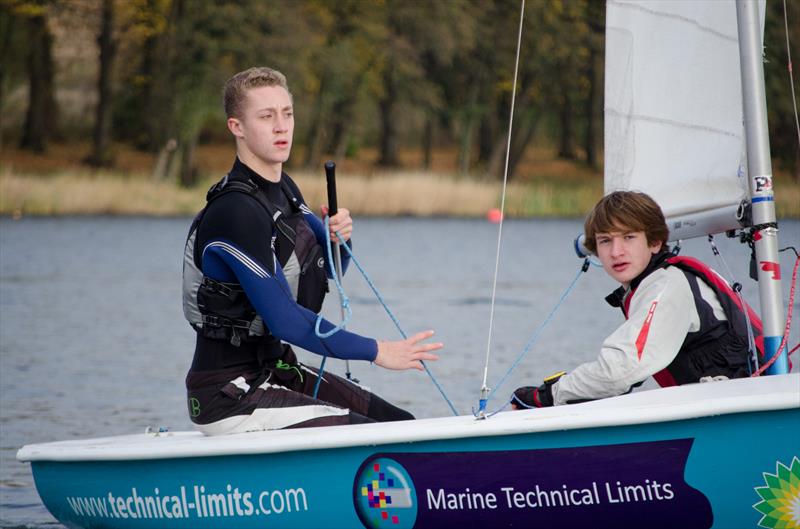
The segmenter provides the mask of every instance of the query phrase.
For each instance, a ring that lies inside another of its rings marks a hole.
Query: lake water
[[[186,218],[168,219],[87,217],[83,218],[0,219],[0,527],[60,527],[38,500],[28,465],[15,461],[16,452],[23,444],[141,432],[148,426],[191,429],[184,401],[184,376],[192,357],[194,334],[182,317],[180,295],[182,246],[190,220]],[[490,299],[498,227],[481,220],[445,219],[357,219],[354,237],[357,256],[408,333],[432,327],[446,346],[439,361],[428,365],[462,415],[477,404],[484,371],[489,331]],[[572,248],[572,241],[583,227],[579,220],[513,220],[505,223],[488,376],[490,388],[501,378],[580,269]],[[502,405],[517,385],[538,383],[544,376],[594,358],[602,339],[622,321],[622,314],[606,305],[602,298],[616,286],[599,268],[592,267],[580,280],[540,339],[488,405],[492,410]],[[449,415],[450,409],[424,372],[390,372],[362,362],[351,362],[353,374],[380,395],[422,417]],[[396,339],[399,334],[353,266],[344,281],[354,312],[349,329],[379,338]],[[748,251],[735,241],[719,237],[718,244],[752,305],[759,306],[755,283],[747,279]],[[781,246],[800,245],[800,221],[781,222]],[[716,266],[706,241],[685,242],[683,251]],[[327,299],[324,312],[335,321],[339,315],[337,295]],[[793,259],[785,251],[781,256],[786,293]],[[343,374],[343,362],[329,361],[327,368]],[[320,358],[303,352],[300,357],[316,365]],[[798,325],[793,326],[791,344],[798,342]]]

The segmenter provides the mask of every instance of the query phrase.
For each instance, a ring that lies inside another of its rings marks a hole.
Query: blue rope
[[[537,341],[541,332],[550,322],[569,294],[574,288],[582,274],[585,273],[589,266],[590,260],[586,259],[578,272],[570,284],[562,294],[558,302],[546,318],[535,330],[527,343],[514,362],[496,386],[491,390],[486,398],[479,401],[479,410],[476,414],[473,407],[473,413],[476,417],[485,412],[488,401],[498,389],[502,386],[513,371]],[[503,407],[487,416],[493,415],[506,407],[508,402]]]
[[[352,311],[350,307],[350,301],[343,289],[335,271],[332,253],[332,242],[330,238],[329,227],[329,219],[326,215],[325,220],[326,248],[328,263],[333,280],[340,296],[342,308],[346,311],[346,315],[343,321],[338,325],[326,333],[321,333],[320,329],[320,325],[323,319],[322,315],[318,313],[315,325],[315,330],[316,336],[323,339],[331,336],[345,327],[352,317]],[[348,248],[346,244],[341,246]]]
[[[408,339],[407,335],[364,269],[347,244],[342,244],[341,247],[345,249],[353,262],[399,331],[403,339]],[[334,281],[341,296],[343,308],[347,309],[348,315],[344,322],[324,335],[320,335],[319,330],[319,324],[322,319],[321,315],[318,315],[315,331],[319,337],[324,338],[330,336],[339,331],[350,318],[352,314],[349,304],[349,300],[345,294],[343,289],[340,283],[336,277],[335,271],[331,268]],[[459,416],[457,411],[439,383],[424,361],[419,361],[435,386],[447,403],[454,415]],[[331,267],[333,268],[331,250],[331,243],[328,217],[325,217],[325,223],[326,241],[328,260]],[[324,355],[320,367],[317,381],[315,387],[314,394],[314,398],[316,398],[323,372],[325,361],[328,355]],[[340,233],[336,233],[340,240],[344,240]]]
[[[327,338],[340,331],[348,323],[352,316],[352,311],[350,307],[350,301],[342,287],[335,269],[332,253],[332,243],[330,238],[329,225],[329,217],[326,216],[324,222],[326,237],[326,245],[327,259],[331,275],[333,279],[340,296],[342,308],[346,311],[346,316],[342,322],[326,333],[321,333],[320,326],[323,319],[321,314],[318,313],[315,324],[315,332],[316,336],[322,339]],[[317,398],[327,358],[327,348],[326,353],[323,355],[313,393],[313,399]]]
[[[313,398],[317,400],[317,397],[321,381],[323,377],[323,374],[327,358],[327,354],[324,354],[318,372],[318,374],[313,393]]]
[[[368,275],[347,245],[343,246],[373,292],[393,322],[403,338],[407,339],[408,337],[395,316],[390,309]],[[420,361],[424,369],[440,393],[447,403],[454,415],[458,417],[458,412],[450,400],[437,380],[424,361]],[[341,237],[338,232],[336,234]]]

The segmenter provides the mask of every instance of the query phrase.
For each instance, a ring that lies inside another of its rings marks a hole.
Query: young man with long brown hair
[[[759,347],[748,338],[750,334],[760,339],[761,324],[753,312],[749,312],[752,332],[748,333],[744,309],[738,297],[718,274],[696,259],[674,255],[667,248],[669,232],[663,213],[657,203],[645,193],[618,191],[605,196],[587,216],[584,227],[585,246],[598,257],[606,273],[622,285],[606,299],[611,305],[622,309],[626,321],[605,340],[598,359],[580,365],[568,373],[560,373],[546,379],[543,385],[518,388],[511,400],[515,408],[553,406],[626,394],[652,375],[661,386],[686,384],[720,377],[733,378],[749,376],[751,349]]]

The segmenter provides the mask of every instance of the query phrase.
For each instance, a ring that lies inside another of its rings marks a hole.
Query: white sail
[[[617,190],[635,190],[647,192],[660,204],[670,222],[672,238],[684,238],[738,227],[734,212],[747,193],[747,186],[736,9],[734,0],[655,0],[651,1],[609,0],[607,7],[605,103],[605,193]],[[764,3],[760,2],[762,37]],[[693,234],[679,229],[694,228]]]

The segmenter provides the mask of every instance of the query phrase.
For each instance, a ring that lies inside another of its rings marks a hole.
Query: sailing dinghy
[[[16,457],[30,463],[39,495],[52,514],[67,527],[95,528],[418,527],[609,527],[621,528],[800,527],[800,373],[787,374],[785,355],[764,376],[638,392],[614,398],[561,407],[500,413],[478,421],[472,416],[205,437],[197,432],[164,432],[24,446]],[[735,213],[749,188],[753,225],[764,225],[756,250],[760,262],[777,246],[777,230],[759,205],[771,206],[770,169],[757,167],[766,160],[751,148],[754,133],[742,131],[742,121],[748,122],[748,83],[758,83],[758,76],[740,75],[739,46],[741,40],[743,63],[760,65],[758,2],[635,2],[607,0],[606,189],[634,188],[646,191],[663,204],[677,239],[742,228]],[[783,315],[779,288],[767,269],[758,278],[773,300],[762,304],[768,350],[778,353]],[[659,168],[677,163],[665,174]],[[744,38],[756,26],[755,37]]]

